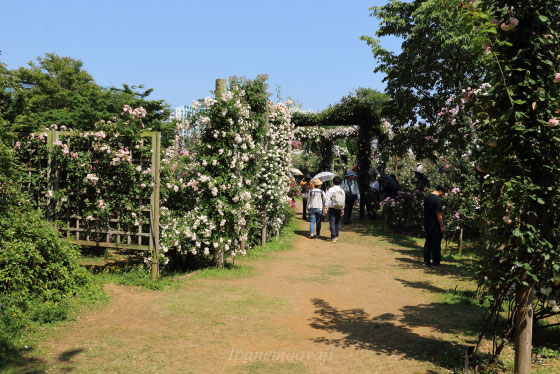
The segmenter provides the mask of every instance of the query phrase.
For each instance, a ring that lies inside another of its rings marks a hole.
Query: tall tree
[[[103,89],[95,83],[93,77],[84,69],[81,61],[68,57],[61,57],[50,52],[43,57],[39,57],[36,62],[30,62],[28,67],[23,67],[11,72],[12,78],[10,93],[11,101],[5,109],[5,119],[12,123],[12,129],[22,131],[31,131],[55,124],[79,130],[90,130],[94,128],[95,123],[101,120],[110,120],[122,111],[123,106],[127,104],[133,107],[143,107],[147,110],[146,128],[162,132],[164,145],[170,142],[174,135],[175,124],[165,122],[170,112],[163,100],[149,100],[148,96],[152,93],[152,89],[145,90],[143,86],[132,86],[125,84],[120,88]]]
[[[531,335],[533,318],[532,297],[539,298],[545,316],[560,312],[556,300],[560,295],[560,157],[558,150],[560,139],[560,27],[556,20],[560,18],[560,9],[557,2],[538,0],[483,0],[465,6],[477,22],[480,37],[475,39],[487,49],[484,64],[491,89],[484,95],[479,95],[472,101],[481,126],[481,145],[480,168],[488,173],[486,198],[489,209],[489,229],[484,254],[484,265],[479,272],[480,281],[491,303],[495,322],[499,317],[504,303],[511,303],[509,324],[501,336],[502,340],[498,347],[498,353],[515,330],[516,353],[515,373],[529,374],[531,361]],[[535,294],[535,288],[541,292]]]
[[[477,85],[484,73],[479,62],[484,52],[481,46],[471,43],[477,31],[472,27],[472,22],[458,22],[460,0],[417,0],[410,2],[393,0],[389,4],[370,8],[372,16],[380,20],[379,28],[374,37],[366,36],[361,37],[372,49],[373,55],[378,64],[374,71],[385,73],[386,91],[391,97],[384,115],[391,123],[394,134],[393,143],[396,151],[403,153],[411,147],[419,158],[432,157],[435,150],[448,149],[450,145],[438,139],[449,139],[449,134],[456,133],[457,129],[439,120],[439,114],[449,98],[470,85]],[[392,52],[382,47],[379,38],[390,36],[402,39],[401,52]],[[457,149],[464,150],[469,139],[457,136],[452,146]]]

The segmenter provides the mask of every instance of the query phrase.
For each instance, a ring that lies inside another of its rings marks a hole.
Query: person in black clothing
[[[441,266],[441,241],[445,230],[443,221],[441,197],[447,192],[447,188],[442,185],[438,185],[434,191],[425,198],[424,203],[424,227],[426,238],[424,249],[424,260],[423,264],[427,266]]]
[[[306,211],[307,213],[307,205],[309,194],[309,193],[314,187],[312,183],[311,182],[311,177],[308,173],[303,179],[301,183],[302,190],[301,191],[302,200],[303,206],[303,220],[307,220]]]
[[[395,196],[395,198],[397,193],[398,195],[398,193],[401,189],[400,183],[399,183],[395,174],[391,174],[390,177],[395,181],[396,185],[396,191]]]

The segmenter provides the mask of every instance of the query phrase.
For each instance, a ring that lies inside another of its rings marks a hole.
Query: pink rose
[[[489,43],[485,42],[484,44],[483,42],[484,54],[485,55],[487,55],[491,53],[491,47]]]
[[[560,122],[556,117],[552,117],[554,118],[549,119],[548,124],[550,127],[554,127],[558,126],[558,125]]]
[[[504,31],[508,31],[514,28],[518,25],[519,21],[517,18],[513,17],[509,19],[509,24],[502,23],[500,26],[500,28]]]
[[[555,82],[560,82],[560,73],[556,73],[554,79]]]

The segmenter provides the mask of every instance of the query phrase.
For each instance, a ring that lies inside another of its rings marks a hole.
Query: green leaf
[[[549,19],[546,16],[540,15],[538,17],[540,21],[544,23],[548,22]]]
[[[544,206],[545,203],[543,199],[542,198],[538,198],[537,201],[539,204],[543,204]]]

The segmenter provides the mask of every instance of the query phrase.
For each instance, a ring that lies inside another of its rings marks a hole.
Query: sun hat
[[[346,173],[346,177],[353,176],[357,175],[356,174],[353,170],[350,170]]]
[[[310,182],[316,187],[321,185],[324,183],[319,179],[315,179]]]

